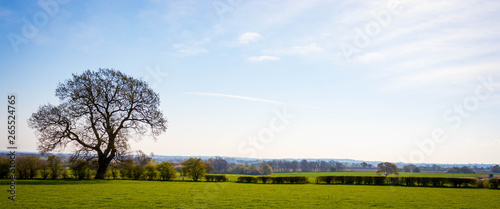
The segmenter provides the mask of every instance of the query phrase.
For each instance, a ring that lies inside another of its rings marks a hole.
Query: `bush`
[[[85,178],[88,166],[88,164],[86,160],[80,159],[74,159],[70,161],[70,166],[69,166],[72,171],[73,175],[76,179],[80,179],[80,180]],[[43,175],[42,176],[43,178]]]
[[[498,189],[500,184],[500,179],[496,178],[494,178],[487,180],[485,183],[485,187],[494,189]]]
[[[288,176],[286,177],[271,177],[271,179],[272,183],[281,184],[285,183],[296,184],[301,184],[308,183],[308,177],[304,176]]]
[[[400,182],[399,177],[386,177],[387,183],[387,184],[394,185],[399,185]]]
[[[138,164],[134,164],[132,168],[132,173],[134,181],[135,180],[144,179],[145,176],[144,175],[145,171],[143,167],[142,166]]]
[[[156,166],[151,164],[148,164],[144,166],[144,174],[148,180],[152,180],[156,179],[157,175],[158,174],[156,170]]]
[[[10,158],[0,157],[0,178],[8,178],[10,171]]]
[[[383,185],[385,182],[385,177],[381,176],[375,176],[371,177],[371,178],[374,185]]]
[[[262,182],[264,184],[268,183],[269,182],[270,182],[272,177],[270,176],[260,176],[256,178],[259,180],[258,181]]]
[[[237,182],[240,183],[255,183],[257,182],[257,178],[252,176],[240,176],[239,178],[238,176]]]
[[[454,186],[452,187],[459,187],[463,186],[465,187],[469,186],[473,186],[477,185],[477,182],[478,180],[474,178],[449,178],[450,183]]]
[[[333,183],[334,179],[334,176],[318,176],[316,179],[316,183],[324,183],[329,184]]]
[[[39,169],[42,160],[37,156],[31,155],[27,155],[29,156],[22,156],[16,157],[16,170],[20,178],[28,178],[33,179]]]
[[[162,162],[161,164],[157,165],[157,170],[159,171],[160,175],[160,176],[163,180],[167,180],[167,181],[175,178],[176,177],[178,172],[177,171],[171,164],[172,163],[166,162]]]
[[[430,182],[430,184],[434,187],[441,187],[445,186],[445,185],[447,182],[447,178],[437,177],[431,177],[433,178],[429,178]]]
[[[337,184],[348,184],[367,185],[382,185],[386,183],[386,177],[384,176],[318,176],[316,179],[316,183]]]
[[[220,182],[220,181],[224,182],[228,181],[228,177],[225,175],[208,174],[206,175],[205,176],[206,181],[216,182]]]

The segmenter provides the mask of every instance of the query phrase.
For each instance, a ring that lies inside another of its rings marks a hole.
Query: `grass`
[[[328,185],[309,184],[291,185],[259,184],[199,182],[175,182],[124,180],[18,180],[17,187],[17,198],[15,202],[7,199],[8,193],[4,192],[0,201],[0,208],[330,208],[334,207],[345,208],[373,207],[378,208],[499,208],[498,198],[500,194],[500,190],[482,189],[442,188],[387,186]],[[8,185],[8,180],[0,180],[0,185]]]

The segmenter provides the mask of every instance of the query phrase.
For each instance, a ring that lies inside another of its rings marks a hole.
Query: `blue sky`
[[[500,147],[500,23],[500,2],[432,1],[287,1],[58,1],[0,1],[0,58],[0,96],[14,93],[18,95],[19,151],[36,151],[36,137],[25,121],[43,104],[59,102],[54,93],[57,84],[87,69],[114,68],[133,76],[148,81],[162,99],[161,109],[169,120],[168,130],[155,141],[145,135],[139,143],[131,139],[132,149],[164,155],[210,155],[267,158],[347,158],[365,160],[441,163],[498,163],[498,151]],[[0,149],[7,147],[7,140],[0,140]],[[0,120],[1,130],[6,130],[6,120]],[[7,118],[5,111],[0,113],[0,118]]]

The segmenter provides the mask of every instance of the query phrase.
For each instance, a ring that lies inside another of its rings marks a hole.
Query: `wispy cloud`
[[[251,62],[256,62],[271,61],[275,61],[281,59],[278,57],[272,56],[268,56],[265,55],[261,56],[256,56],[248,57],[247,60]]]
[[[286,105],[288,104],[279,101],[273,100],[264,99],[252,97],[243,96],[235,95],[224,94],[207,92],[184,92],[184,94],[197,95],[201,96],[222,97],[238,99],[243,100],[253,101],[265,103],[282,105]],[[316,110],[337,111],[340,109],[322,107],[305,105],[290,105],[292,106],[296,106],[296,107],[309,109]]]
[[[308,43],[310,44],[302,45],[298,45],[280,49],[268,50],[264,51],[266,52],[279,55],[307,55],[324,52],[324,49],[320,47],[315,43]]]
[[[199,54],[207,53],[208,51],[207,49],[199,47],[195,45],[176,44],[173,44],[173,48],[181,55],[186,56],[191,56]]]
[[[441,68],[436,68],[420,72],[418,72],[398,77],[392,82],[389,82],[386,87],[393,90],[402,90],[409,87],[428,85],[444,84],[446,85],[455,84],[461,84],[473,81],[477,81],[478,77],[486,75],[493,73],[498,72],[499,63],[494,61],[495,62],[481,63],[475,63],[467,65],[460,66],[456,66]]]
[[[0,18],[2,18],[10,15],[14,13],[13,12],[7,9],[5,9],[1,7],[0,8]]]
[[[262,35],[258,33],[254,32],[248,32],[241,34],[238,38],[238,43],[242,45],[244,45],[248,44],[252,42],[255,42],[262,38]]]
[[[185,94],[196,95],[205,96],[220,97],[224,97],[237,99],[244,100],[260,102],[274,104],[285,104],[283,103],[278,101],[265,99],[250,97],[235,95],[224,94],[205,92],[185,92]]]

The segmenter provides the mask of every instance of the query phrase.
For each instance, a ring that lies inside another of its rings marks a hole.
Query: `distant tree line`
[[[134,154],[124,155],[110,162],[109,168],[106,173],[106,178],[111,179],[156,180],[170,180],[178,178],[188,178],[198,181],[208,174],[230,174],[253,175],[270,175],[276,172],[341,172],[351,168],[346,166],[346,164],[335,161],[307,160],[276,160],[264,161],[252,164],[247,163],[243,164],[228,163],[224,158],[218,157],[203,160],[199,158],[191,158],[178,163],[163,162],[155,160],[153,155],[149,156],[139,151]],[[35,178],[48,179],[94,179],[99,166],[96,158],[76,157],[78,156],[68,157],[53,155],[46,156],[32,155],[21,155],[16,157],[16,177],[23,179],[31,179]],[[441,172],[463,174],[472,174],[476,172],[474,168],[464,167],[452,167],[446,169],[436,165],[428,166],[417,166],[413,164],[404,165],[402,168],[398,168],[392,163],[385,162],[377,165],[377,174],[389,176],[387,175],[397,174],[401,171],[406,172],[439,171]],[[0,178],[9,178],[10,159],[0,156]],[[487,171],[493,173],[500,173],[500,165],[490,166]],[[371,165],[364,162],[357,165],[361,168],[371,168]],[[209,176],[209,179],[217,180],[225,177],[215,176]]]

